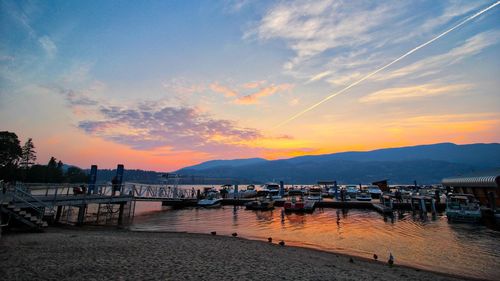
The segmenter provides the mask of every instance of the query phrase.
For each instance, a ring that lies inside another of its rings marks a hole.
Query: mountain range
[[[214,160],[183,168],[175,172],[186,176],[227,179],[243,183],[260,183],[283,180],[286,184],[311,184],[321,180],[336,180],[341,184],[350,183],[368,183],[378,180],[387,179],[393,184],[405,184],[416,182],[423,184],[439,183],[442,178],[471,172],[496,168],[500,167],[500,143],[482,144],[483,143],[460,145],[449,143],[434,144],[384,149],[369,151],[357,151],[318,155],[312,155],[276,160],[268,160],[260,158],[225,160]]]

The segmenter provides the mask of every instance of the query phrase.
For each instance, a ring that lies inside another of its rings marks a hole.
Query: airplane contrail
[[[334,93],[329,96],[296,114],[284,121],[275,126],[274,128],[278,128],[284,125],[308,112],[315,108],[334,97],[339,95],[351,88],[357,85],[365,80],[389,67],[395,63],[403,59],[411,54],[428,45],[449,33],[468,22],[500,4],[500,1],[497,2],[469,17],[465,19],[456,25],[435,37],[428,41],[416,47],[387,64],[380,68],[370,73],[362,78],[340,90]]]

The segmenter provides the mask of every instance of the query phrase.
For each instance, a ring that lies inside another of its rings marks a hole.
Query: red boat
[[[284,210],[287,212],[312,212],[314,209],[315,201],[306,200],[308,201],[300,200],[298,200],[294,197],[290,198],[292,199],[286,201],[284,204]]]

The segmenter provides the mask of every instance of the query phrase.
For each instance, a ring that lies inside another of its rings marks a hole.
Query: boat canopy
[[[500,188],[500,168],[492,171],[486,172],[482,172],[460,176],[455,177],[445,178],[441,181],[443,186],[458,187],[470,187],[472,188],[477,187],[496,188]]]

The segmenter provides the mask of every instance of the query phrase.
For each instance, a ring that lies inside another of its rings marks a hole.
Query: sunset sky
[[[102,168],[112,168],[121,163],[130,168],[170,171],[207,160],[259,157],[274,159],[303,155],[444,142],[465,143],[500,142],[500,4],[350,89],[282,126],[278,124],[451,28],[468,17],[492,5],[495,1],[131,1],[12,1],[0,0],[0,129],[17,133],[23,143],[29,137],[33,138],[40,164],[46,163],[51,156],[86,169],[95,163]]]

